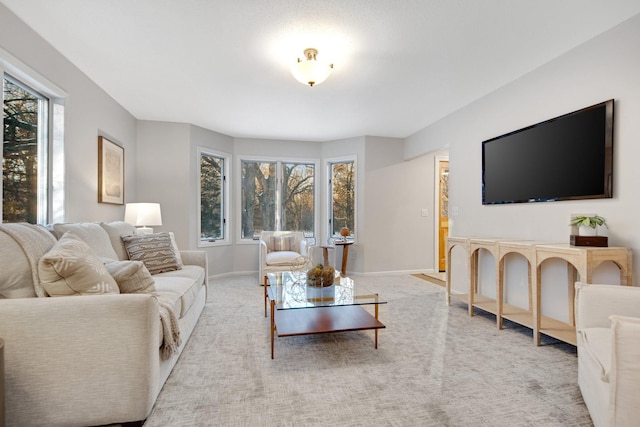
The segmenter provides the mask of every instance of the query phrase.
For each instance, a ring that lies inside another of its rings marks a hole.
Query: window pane
[[[314,233],[314,164],[309,164],[283,163],[282,196],[282,205],[283,207],[281,217],[282,230],[293,231],[303,231],[306,237],[313,237]]]
[[[241,203],[242,209],[242,230],[241,237],[247,239],[251,239],[258,235],[263,231],[274,231],[276,223],[275,219],[276,211],[276,163],[253,161],[242,161]]]
[[[2,222],[21,222],[38,223],[38,188],[46,188],[46,183],[38,181],[38,170],[46,167],[46,150],[39,151],[39,136],[43,134],[45,129],[39,129],[40,123],[46,129],[46,99],[11,80],[3,77],[3,112],[4,118],[3,141],[3,187]],[[46,182],[46,174],[40,174],[40,179]],[[46,197],[41,197],[42,203],[46,202]]]
[[[212,241],[224,239],[224,159],[208,154],[202,153],[200,159],[200,241]]]
[[[331,190],[332,188],[331,230],[332,235],[339,235],[341,227],[346,227],[350,230],[352,235],[354,234],[355,214],[354,208],[355,206],[355,167],[355,162],[335,163],[331,165],[332,180]]]

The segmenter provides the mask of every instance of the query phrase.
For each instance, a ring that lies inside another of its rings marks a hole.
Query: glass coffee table
[[[264,290],[265,316],[267,318],[267,306],[270,306],[270,319],[271,358],[274,359],[274,336],[280,337],[362,330],[375,330],[374,348],[378,348],[378,330],[386,327],[378,319],[378,306],[387,302],[380,299],[378,294],[368,292],[357,285],[353,279],[348,277],[336,277],[333,285],[329,287],[321,287],[307,286],[305,270],[286,272],[270,273],[266,275]],[[372,305],[374,314],[369,313],[363,306]]]

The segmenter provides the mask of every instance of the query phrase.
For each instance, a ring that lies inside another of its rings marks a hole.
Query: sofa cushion
[[[53,224],[53,232],[59,240],[66,232],[71,232],[88,244],[97,256],[113,259],[118,259],[118,256],[114,249],[108,234],[98,223],[73,223],[69,224]]]
[[[55,244],[39,261],[38,268],[41,282],[48,295],[53,296],[112,294],[119,294],[119,289],[117,284],[99,259],[85,241],[68,231]]]
[[[106,269],[115,280],[121,293],[150,293],[155,292],[154,279],[142,261],[131,261],[127,260],[125,261],[113,261],[105,264]]]
[[[151,234],[121,236],[130,260],[142,261],[151,273],[154,274],[181,269],[182,267],[178,261],[169,233],[155,233]]]
[[[598,363],[600,371],[600,376],[603,381],[609,382],[609,375],[611,366],[612,348],[612,332],[610,328],[603,328],[596,327],[592,328],[586,328],[581,331],[585,344],[583,348],[588,351],[594,360]]]
[[[124,243],[120,236],[136,234],[136,228],[132,225],[123,221],[117,221],[109,223],[100,222],[100,226],[107,232],[113,248],[117,255],[117,260],[129,260],[128,255]]]
[[[195,265],[185,265],[182,270],[162,273],[153,276],[155,280],[155,287],[159,294],[166,295],[173,299],[175,312],[181,317],[188,311],[196,299],[205,278],[205,272],[203,268]]]
[[[280,266],[293,264],[297,258],[302,257],[299,253],[291,251],[275,251],[267,254],[265,259],[267,265],[275,265]]]

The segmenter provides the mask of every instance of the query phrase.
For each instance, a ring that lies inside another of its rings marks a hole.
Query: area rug
[[[542,346],[534,347],[531,330],[506,322],[504,330],[497,330],[494,317],[488,314],[469,317],[465,305],[458,302],[446,307],[443,288],[412,276],[356,278],[358,285],[381,295],[388,303],[380,307],[380,320],[388,327],[379,332],[379,348],[374,350],[374,332],[367,331],[295,337],[275,338],[275,360],[270,359],[269,320],[264,317],[262,290],[252,275],[216,281],[210,284],[209,300],[194,332],[159,397],[144,427],[167,426],[488,426],[494,427],[535,426],[592,426],[577,384],[577,360],[575,347],[549,339],[544,340]]]

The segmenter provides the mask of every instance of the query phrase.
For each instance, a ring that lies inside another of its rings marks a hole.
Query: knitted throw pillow
[[[155,274],[163,272],[178,270],[182,268],[177,258],[169,233],[165,232],[161,233],[121,236],[130,260],[143,262],[151,274]]]

